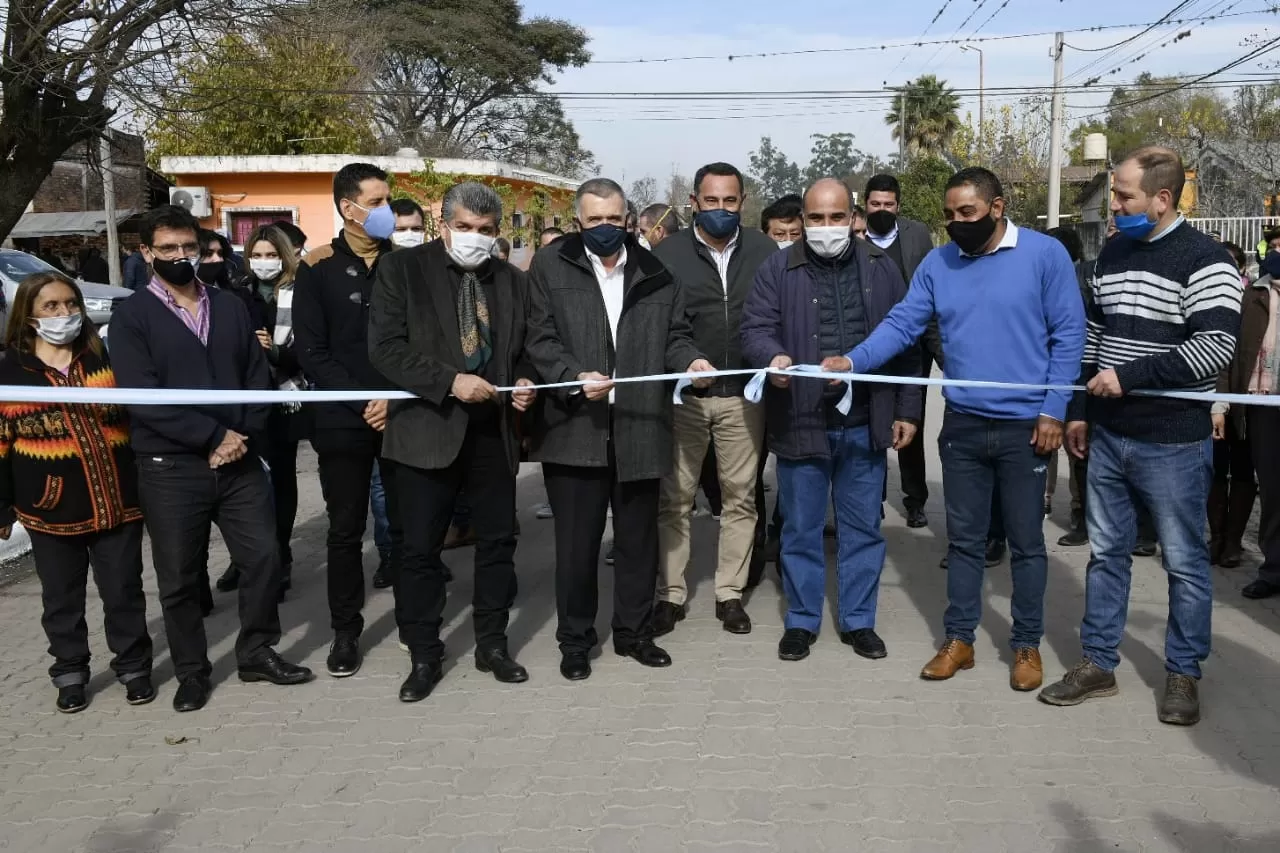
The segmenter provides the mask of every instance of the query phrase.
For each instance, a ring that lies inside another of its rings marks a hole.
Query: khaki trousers
[[[757,514],[755,484],[764,433],[764,408],[739,396],[729,397],[686,397],[683,405],[674,407],[673,427],[674,457],[671,473],[662,479],[659,513],[659,576],[657,600],[683,605],[687,598],[685,572],[690,556],[690,514],[708,444],[714,442],[722,499],[718,563],[715,578],[715,594],[717,603],[741,598],[747,580],[754,543]]]

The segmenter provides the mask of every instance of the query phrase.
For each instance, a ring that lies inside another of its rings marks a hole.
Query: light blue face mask
[[[1154,229],[1157,223],[1149,219],[1146,213],[1129,215],[1119,214],[1114,217],[1114,222],[1118,232],[1132,239],[1139,240],[1145,239]]]
[[[369,213],[362,225],[363,229],[369,237],[378,240],[388,240],[395,230],[395,215],[388,203],[370,210],[356,203],[351,203],[357,207]]]

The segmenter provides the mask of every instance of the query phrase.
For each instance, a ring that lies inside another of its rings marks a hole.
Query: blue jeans
[[[1213,475],[1211,438],[1184,444],[1159,444],[1129,439],[1095,426],[1090,443],[1086,507],[1086,521],[1092,552],[1086,578],[1086,609],[1080,632],[1085,657],[1108,672],[1119,665],[1118,649],[1124,633],[1131,579],[1132,553],[1138,534],[1137,501],[1149,510],[1161,548],[1163,566],[1168,575],[1169,609],[1165,648],[1167,670],[1199,679],[1201,663],[1210,652],[1212,590],[1210,560],[1204,534],[1208,495]]]
[[[390,526],[387,515],[386,497],[379,466],[375,461],[370,486],[370,501],[374,522],[374,541],[379,554],[384,558],[390,558],[392,547]]]
[[[819,633],[825,596],[826,564],[823,534],[828,496],[834,501],[837,532],[838,627],[841,632],[874,627],[880,578],[886,553],[885,541],[880,529],[880,498],[886,467],[886,451],[873,449],[868,426],[827,431],[830,453],[828,458],[792,460],[778,458],[777,471],[783,518],[780,559],[788,608],[784,626]]]
[[[1012,592],[1010,645],[1014,648],[1038,647],[1043,633],[1044,596],[1047,577],[1047,561],[1043,532],[1043,503],[1048,457],[1037,455],[1030,441],[1037,422],[1030,420],[998,420],[947,410],[939,437],[947,518],[948,552],[948,606],[944,617],[945,637],[973,644],[982,609],[986,542],[992,528],[992,503],[996,494],[1011,555]]]

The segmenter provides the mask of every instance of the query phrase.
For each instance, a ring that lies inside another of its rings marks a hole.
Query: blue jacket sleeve
[[[935,312],[933,288],[929,259],[917,268],[910,285],[906,297],[893,308],[866,340],[847,355],[851,362],[855,373],[865,373],[877,369],[915,344],[924,332]]]
[[[1071,386],[1079,376],[1085,346],[1086,332],[1084,308],[1081,298],[1078,277],[1065,249],[1056,244],[1050,246],[1045,256],[1042,278],[1042,294],[1048,338],[1049,362],[1046,384]],[[1071,390],[1047,391],[1040,413],[1061,421],[1066,421],[1068,406],[1073,396]]]
[[[753,285],[744,303],[740,326],[742,354],[746,363],[755,368],[766,368],[777,355],[790,355],[782,345],[782,319],[778,278],[785,273],[785,266],[771,259],[759,267]]]

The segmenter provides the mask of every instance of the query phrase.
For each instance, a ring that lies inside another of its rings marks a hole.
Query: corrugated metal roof
[[[106,212],[101,210],[95,211],[67,212],[25,213],[7,236],[14,239],[64,236],[95,236],[105,232],[107,220]],[[116,211],[117,224],[133,216],[135,211],[128,209]]]

